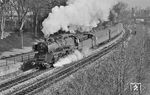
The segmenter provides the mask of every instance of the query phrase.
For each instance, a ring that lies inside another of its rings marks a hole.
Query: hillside
[[[147,34],[148,28],[142,25],[137,25],[137,34],[133,36],[132,37],[129,42],[127,42],[123,44],[114,50],[114,52],[98,60],[94,63],[82,69],[61,81],[48,88],[41,92],[35,95],[42,95],[40,94],[47,95],[117,95],[121,94],[125,95],[129,95],[131,94],[129,86],[131,82],[138,82],[142,84],[142,94],[140,95],[149,95],[149,88],[147,87],[150,82],[148,81],[150,77],[148,71],[149,73],[149,54],[147,50],[148,50],[149,42],[147,42],[148,37]]]

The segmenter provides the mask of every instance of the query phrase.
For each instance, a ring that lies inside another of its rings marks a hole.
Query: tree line
[[[0,19],[1,27],[0,25],[1,34],[2,34],[6,31],[12,30],[18,33],[21,31],[19,30],[24,30],[24,32],[26,31],[30,31],[35,35],[33,36],[37,37],[39,33],[43,33],[41,32],[42,24],[43,20],[48,17],[48,15],[51,11],[52,8],[56,6],[66,6],[66,4],[67,0],[0,0]],[[126,16],[130,14],[130,12],[126,10],[127,6],[128,5],[122,2],[118,2],[110,11],[110,14],[108,18],[109,20],[112,24],[116,22],[120,19],[124,18],[124,16]]]
[[[24,29],[25,25],[27,29],[30,29],[30,31],[34,32],[34,35],[37,36],[41,29],[40,28],[43,20],[47,17],[49,12],[51,12],[51,10],[54,6],[58,6],[62,5],[65,6],[66,4],[66,0],[0,0],[0,12],[1,30],[2,34],[5,30],[10,29],[16,31],[22,30],[23,27]],[[5,27],[8,26],[7,28]]]

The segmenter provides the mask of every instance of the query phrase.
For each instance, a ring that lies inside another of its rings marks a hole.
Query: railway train
[[[44,69],[48,68],[53,67],[53,64],[61,58],[67,56],[69,54],[73,53],[75,49],[81,50],[82,48],[83,47],[79,44],[85,40],[90,39],[92,39],[92,44],[93,42],[92,46],[94,46],[94,41],[97,41],[94,39],[96,39],[94,35],[90,33],[86,33],[88,32],[84,33],[76,33],[78,34],[70,33],[54,34],[49,36],[48,38],[44,39],[44,41],[39,42],[32,47],[33,51],[36,52],[33,59],[31,59],[23,63],[22,67],[21,65],[21,70],[25,71],[33,68]]]
[[[44,39],[44,41],[39,42],[32,47],[35,54],[33,58],[25,62],[21,65],[21,70],[25,71],[33,68],[42,69],[51,68],[55,67],[52,65],[59,60],[59,59],[64,57],[74,52],[74,50],[79,50],[80,52],[83,48],[83,45],[85,41],[90,39],[91,41],[91,45],[89,46],[94,47],[97,43],[97,36],[90,32],[84,32],[80,33],[82,32],[72,33],[59,31],[62,33],[57,32],[59,33],[51,35],[49,37]],[[106,37],[107,38],[106,40],[110,39]],[[107,32],[106,34],[108,35]],[[110,38],[110,35],[109,36]]]

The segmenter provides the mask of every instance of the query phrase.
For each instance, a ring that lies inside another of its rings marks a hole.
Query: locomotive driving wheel
[[[48,63],[43,63],[44,67],[45,69],[46,67],[46,69],[51,67],[52,66]]]

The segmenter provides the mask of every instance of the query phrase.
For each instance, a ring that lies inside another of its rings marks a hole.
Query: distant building
[[[142,19],[138,18],[140,19],[136,19],[136,23],[144,22],[145,20],[141,18]]]

